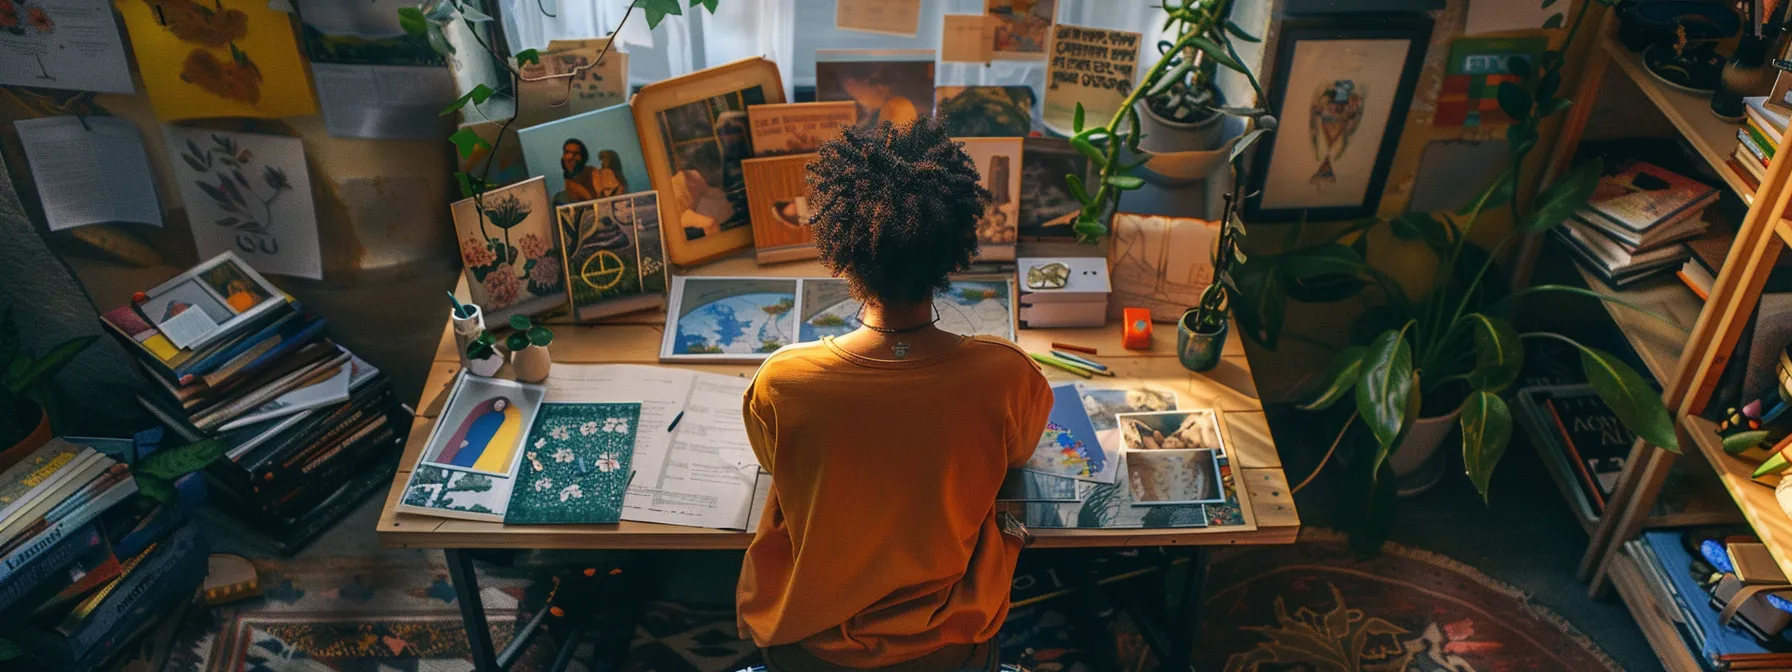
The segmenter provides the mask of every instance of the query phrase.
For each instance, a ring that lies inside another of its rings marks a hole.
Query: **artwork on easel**
[[[555,217],[540,176],[513,185],[492,189],[476,197],[454,202],[451,207],[472,302],[482,307],[487,323],[502,323],[512,315],[536,315],[566,304],[566,283],[554,223]]]

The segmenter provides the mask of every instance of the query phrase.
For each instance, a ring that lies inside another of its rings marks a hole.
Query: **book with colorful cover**
[[[21,609],[37,604],[39,599],[49,591],[42,586],[51,581],[63,568],[97,550],[105,550],[107,545],[105,537],[97,524],[91,523],[70,534],[66,535],[52,547],[39,556],[38,561],[25,565],[20,571],[15,572],[0,580],[0,614],[9,614],[16,605]],[[108,549],[105,554],[112,555]]]
[[[1765,150],[1770,160],[1777,153],[1778,145],[1778,136],[1767,131],[1763,121],[1752,110],[1746,115],[1743,127],[1758,146]]]
[[[123,563],[122,575],[83,600],[57,623],[42,626],[22,628],[9,634],[37,664],[49,669],[91,669],[108,658],[137,633],[160,621],[158,617],[173,606],[190,599],[202,583],[207,571],[207,544],[195,524],[188,524],[164,541]]]
[[[1596,511],[1603,512],[1606,503],[1613,494],[1636,436],[1625,428],[1608,405],[1596,395],[1565,396],[1552,395],[1544,399],[1544,404],[1555,424],[1556,430],[1594,504]]]
[[[105,458],[96,451],[53,438],[29,458],[0,474],[0,530],[12,529],[19,521],[39,516],[95,475],[88,469],[95,460]],[[8,535],[0,531],[0,542],[4,542]]]
[[[1118,473],[1118,458],[1102,445],[1077,387],[1073,382],[1052,386],[1054,400],[1045,429],[1036,446],[1033,454],[1021,468],[1031,472],[1103,483],[1113,483]]]
[[[0,560],[0,581],[20,570],[54,547],[63,537],[75,532],[114,505],[136,493],[137,487],[134,478],[128,477],[99,493],[86,504],[62,517],[12,546]]]
[[[524,459],[517,466],[516,481],[503,520],[508,524],[597,524],[618,522],[631,471],[631,462],[641,407],[640,403],[546,403],[542,405],[525,445]]]
[[[1638,161],[1614,174],[1603,176],[1587,206],[1577,213],[1588,222],[1602,220],[1636,233],[1643,233],[1665,222],[1673,221],[1689,211],[1705,207],[1717,199],[1718,191],[1712,187],[1647,162]]]

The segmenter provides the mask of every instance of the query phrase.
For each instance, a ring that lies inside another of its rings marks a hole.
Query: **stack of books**
[[[1679,242],[1699,236],[1710,227],[1701,214],[1720,197],[1713,187],[1640,160],[1601,178],[1591,201],[1556,231],[1586,267],[1611,287],[1620,289],[1656,275],[1672,273],[1681,267],[1690,253]]]
[[[1758,639],[1733,622],[1729,625],[1719,624],[1719,609],[1714,606],[1711,591],[1697,578],[1711,575],[1713,567],[1688,551],[1685,537],[1695,532],[1675,529],[1645,531],[1640,538],[1626,543],[1625,550],[1636,562],[1658,608],[1673,621],[1683,640],[1704,670],[1781,670],[1792,668],[1792,644],[1783,633],[1769,633],[1766,639]]]
[[[139,489],[128,465],[93,448],[55,438],[0,475],[0,637],[15,641],[31,660],[28,669],[92,669],[119,650],[131,637],[152,627],[169,606],[191,598],[205,574],[205,549],[174,551],[174,547],[196,547],[197,539],[182,504],[198,485],[201,500],[204,493],[196,478],[176,482],[181,501],[159,506],[134,496]]]
[[[1729,160],[1730,168],[1738,174],[1751,190],[1758,189],[1761,181],[1765,179],[1766,170],[1777,151],[1780,137],[1784,134],[1788,125],[1789,117],[1781,111],[1766,104],[1766,97],[1749,97],[1744,99],[1746,103],[1746,116],[1742,127],[1737,130],[1738,146]]]
[[[410,413],[396,398],[384,374],[325,337],[325,323],[228,252],[133,298],[132,303],[105,313],[101,320],[124,342],[156,385],[137,401],[187,442],[221,436],[230,446],[225,458],[207,468],[213,501],[285,552],[294,552],[391,479],[411,423]]]
[[[1702,299],[1707,299],[1730,249],[1734,243],[1734,235],[1722,230],[1713,230],[1710,234],[1685,243],[1690,255],[1677,274],[1680,280]],[[1762,294],[1778,294],[1792,292],[1792,254],[1781,254],[1763,287]]]

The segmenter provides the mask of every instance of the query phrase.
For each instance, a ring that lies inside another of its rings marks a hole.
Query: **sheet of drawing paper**
[[[298,138],[168,126],[165,130],[169,154],[199,255],[204,259],[230,250],[261,272],[322,280],[320,247],[303,142]]]
[[[425,139],[446,137],[450,120],[439,115],[440,110],[458,97],[444,57],[435,51],[424,35],[408,33],[399,22],[398,9],[416,4],[405,0],[311,0],[304,3],[302,41],[311,62],[319,99],[328,132],[336,137]]]
[[[118,0],[116,7],[123,16],[138,63],[152,65],[139,69],[153,109],[161,120],[219,117],[252,117],[273,118],[314,114],[319,110],[311,92],[311,79],[295,38],[291,15],[267,7],[267,0],[211,0],[202,5],[194,0]]]
[[[838,0],[836,14],[836,29],[911,37],[916,37],[918,32],[921,0]]]
[[[86,117],[86,127],[73,115],[19,120],[15,124],[42,202],[50,230],[62,230],[90,224],[110,222],[133,222],[162,226],[161,211],[141,136],[131,122],[112,117]]]
[[[113,18],[110,4],[104,0],[10,0],[0,4],[0,85],[37,87],[117,93],[135,93],[120,32]]]
[[[987,15],[945,14],[943,18],[941,45],[941,60],[945,62],[979,62],[986,63],[992,60],[997,20]]]

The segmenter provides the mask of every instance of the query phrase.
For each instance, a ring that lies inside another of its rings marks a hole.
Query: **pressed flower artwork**
[[[488,323],[505,321],[514,314],[535,315],[566,304],[566,286],[562,258],[553,227],[554,214],[547,197],[542,177],[537,177],[516,184],[490,190],[478,196],[453,203],[452,212],[472,302],[482,307]]]
[[[539,524],[616,523],[620,519],[623,497],[629,482],[630,466],[641,404],[633,403],[547,403],[541,407],[527,444],[533,448],[520,466],[516,478],[528,486],[513,491],[505,518],[506,523]]]
[[[159,64],[141,69],[145,89],[158,116],[165,120],[212,117],[256,117],[273,118],[314,114],[318,110],[311,91],[309,72],[299,52],[289,14],[272,9],[263,0],[120,0],[115,4],[125,21],[138,62]]]
[[[199,256],[208,258],[228,250],[235,253],[259,272],[315,279],[323,278],[316,221],[303,144],[299,138],[167,126],[165,138]]]

